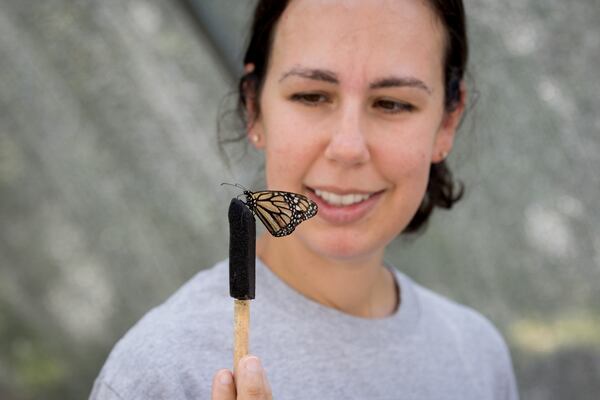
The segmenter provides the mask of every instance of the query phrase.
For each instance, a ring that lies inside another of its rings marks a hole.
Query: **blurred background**
[[[227,256],[228,239],[226,206],[236,191],[218,186],[220,182],[238,182],[255,188],[260,179],[260,156],[242,146],[230,146],[231,170],[219,156],[216,133],[220,114],[224,133],[237,134],[239,127],[228,116],[252,4],[251,0],[0,0],[0,400],[85,399],[111,347],[147,310],[160,303],[196,272]],[[420,283],[481,311],[497,325],[509,342],[523,399],[597,399],[600,392],[600,127],[600,7],[597,0],[567,2],[560,0],[466,0],[470,25],[472,106],[449,161],[467,188],[466,197],[452,212],[437,212],[424,236],[396,240],[387,259]]]

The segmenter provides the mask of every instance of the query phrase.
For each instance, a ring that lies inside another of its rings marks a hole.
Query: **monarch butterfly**
[[[286,236],[292,233],[297,225],[317,214],[318,209],[317,204],[303,195],[291,192],[266,190],[253,192],[238,184],[223,183],[220,185],[231,185],[242,189],[246,199],[244,203],[261,221],[267,229],[273,236],[278,237]]]

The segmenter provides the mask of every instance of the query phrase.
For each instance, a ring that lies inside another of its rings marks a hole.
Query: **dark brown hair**
[[[254,71],[245,74],[240,78],[238,86],[238,100],[237,113],[244,122],[248,116],[246,115],[247,93],[253,93],[258,99],[266,76],[275,28],[279,19],[291,0],[259,0],[255,10],[248,46],[243,60],[244,65],[254,64]],[[452,111],[462,102],[460,86],[465,76],[468,55],[468,46],[465,14],[462,0],[426,0],[446,30],[446,46],[444,58],[444,73],[445,95],[444,102],[446,111]],[[435,206],[448,209],[462,197],[464,190],[463,184],[455,182],[446,161],[442,161],[431,165],[426,193],[419,208],[403,233],[416,232],[425,226]],[[254,104],[258,116],[260,112],[258,100]]]

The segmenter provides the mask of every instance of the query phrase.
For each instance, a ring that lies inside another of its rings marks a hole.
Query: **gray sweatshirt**
[[[323,399],[490,400],[513,400],[518,398],[510,357],[503,339],[489,321],[473,310],[455,303],[422,287],[403,274],[393,269],[401,294],[401,305],[394,315],[381,319],[358,318],[321,305],[305,297],[285,284],[257,259],[256,297],[251,306],[250,352],[260,357],[277,400]],[[199,273],[163,304],[149,312],[115,346],[96,381],[90,399],[94,400],[123,399],[210,399],[211,380],[218,368],[232,368],[233,301],[228,294],[228,263],[226,259],[212,268]]]

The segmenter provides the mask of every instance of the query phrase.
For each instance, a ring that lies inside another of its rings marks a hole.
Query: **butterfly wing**
[[[318,209],[316,204],[305,196],[291,192],[277,191],[259,191],[257,192],[249,192],[249,205],[252,210],[273,236],[278,237],[285,236],[291,234],[299,223],[316,215]]]

